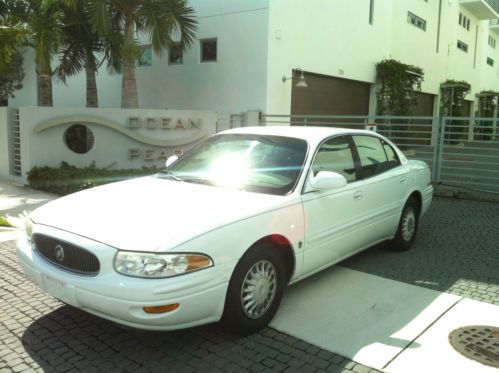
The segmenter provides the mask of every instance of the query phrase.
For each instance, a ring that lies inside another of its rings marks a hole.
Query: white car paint
[[[405,202],[414,191],[422,195],[421,215],[429,208],[432,197],[429,169],[424,162],[410,161],[395,147],[401,165],[380,176],[353,182],[341,188],[316,191],[311,188],[309,168],[317,148],[324,139],[343,134],[379,135],[372,132],[332,128],[274,127],[256,127],[231,130],[222,133],[255,134],[295,137],[306,140],[309,147],[303,170],[293,191],[285,196],[269,195],[148,177],[98,187],[58,199],[32,213],[33,234],[43,234],[87,249],[99,258],[101,268],[96,276],[84,276],[63,270],[49,263],[33,250],[29,237],[19,239],[17,247],[18,259],[26,274],[45,291],[67,303],[86,311],[122,324],[145,329],[168,330],[183,328],[219,320],[222,315],[229,281],[238,261],[251,246],[264,237],[280,237],[288,242],[295,261],[290,283],[295,282],[339,261],[377,242],[393,238]],[[206,254],[214,261],[213,267],[171,278],[151,279],[129,277],[116,272],[112,262],[118,250],[164,253],[169,252]],[[142,307],[177,303],[181,306],[174,311],[160,314],[146,314]]]

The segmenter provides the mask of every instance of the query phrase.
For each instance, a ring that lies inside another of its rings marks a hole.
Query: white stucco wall
[[[8,120],[9,116],[8,108],[0,107],[0,178],[6,179],[10,177],[10,168],[9,145],[9,124]]]
[[[267,112],[274,114],[290,114],[291,82],[287,80],[284,84],[281,79],[283,75],[290,77],[293,68],[299,67],[306,71],[338,77],[374,83],[375,75],[375,63],[390,56],[390,37],[392,30],[391,18],[392,10],[392,0],[379,1],[375,3],[373,25],[369,24],[369,1],[317,0],[302,1],[298,0],[272,0],[269,15],[268,49]]]
[[[190,0],[199,22],[197,37],[188,53],[184,54],[184,61],[182,65],[168,65],[167,53],[162,57],[153,55],[152,67],[136,67],[139,101],[140,108],[206,110],[237,112],[252,110],[265,110],[266,71],[267,57],[267,36],[268,0],[234,0],[230,2],[223,0]],[[54,81],[53,89],[54,107],[85,107],[85,74],[69,78],[66,86],[62,82]],[[97,82],[100,107],[111,108],[121,107],[121,75],[109,75],[103,65],[97,76]],[[25,61],[26,77],[24,87],[21,91],[16,93],[16,98],[9,101],[9,105],[14,107],[36,105],[36,83],[33,51],[27,51]],[[199,39],[217,38],[217,62],[200,63],[200,48]]]
[[[98,167],[123,168],[136,168],[155,165],[160,167],[164,164],[166,157],[173,154],[175,150],[188,150],[201,138],[216,133],[217,113],[205,111],[187,111],[132,109],[106,109],[21,107],[19,109],[20,123],[22,179],[26,181],[26,172],[35,166],[48,166],[57,167],[63,161],[76,166],[82,167],[90,165],[94,160]],[[93,146],[87,154],[78,154],[69,149],[64,140],[64,133],[71,125],[79,123],[86,125],[93,133],[95,141]],[[180,145],[151,145],[133,138],[101,123],[112,122],[135,135],[143,136],[147,140],[153,140],[177,141]],[[162,129],[159,122],[163,118],[170,118],[173,125],[179,118],[183,125],[188,127],[187,119],[191,119],[200,124],[200,129],[193,127],[189,129]],[[142,124],[140,128],[128,128],[128,121],[130,117],[141,118]],[[157,159],[149,160],[144,159],[145,151],[154,151],[153,157],[157,157],[159,149],[163,151],[162,156]],[[40,126],[54,121],[60,119],[63,124],[56,125],[40,131]],[[154,118],[158,121],[156,128],[147,128],[146,123],[147,118]],[[138,150],[138,154],[129,159],[129,149]],[[186,141],[192,136],[196,136],[197,141]],[[84,116],[89,120],[74,119]]]
[[[483,66],[480,70],[481,74],[480,81],[480,86],[478,87],[478,91],[487,90],[492,90],[499,91],[499,27],[493,31],[485,28],[483,37],[481,41],[481,58],[480,62]],[[496,42],[495,48],[488,45],[488,34],[495,38]],[[494,60],[494,64],[492,67],[486,63],[488,56]]]

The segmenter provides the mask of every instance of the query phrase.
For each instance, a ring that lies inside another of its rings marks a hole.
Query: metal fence
[[[385,116],[313,116],[295,115],[291,116],[275,115],[263,115],[261,119],[261,125],[323,126],[373,130],[387,137],[399,147],[409,159],[417,159],[425,161],[431,167],[433,182],[448,186],[499,193],[499,141],[498,118],[462,117]]]

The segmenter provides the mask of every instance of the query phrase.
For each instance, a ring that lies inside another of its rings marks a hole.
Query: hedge
[[[100,168],[96,167],[95,162],[86,167],[79,168],[62,161],[59,168],[45,166],[41,167],[33,167],[28,173],[28,183],[31,188],[61,195],[65,195],[107,183],[129,179],[154,174],[160,170],[156,166],[148,167],[144,167],[140,169],[120,169]]]

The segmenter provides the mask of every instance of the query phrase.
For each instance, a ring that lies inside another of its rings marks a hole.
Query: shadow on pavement
[[[414,247],[409,251],[400,253],[388,251],[384,245],[377,245],[340,263],[341,266],[400,281],[485,302],[499,305],[499,256],[498,252],[499,234],[499,203],[492,203],[439,198],[435,198],[428,212],[421,220],[418,234]]]

